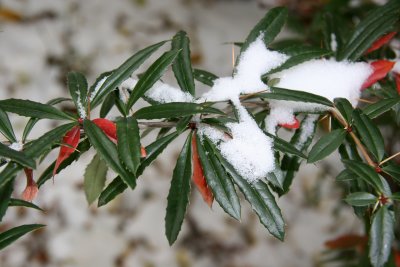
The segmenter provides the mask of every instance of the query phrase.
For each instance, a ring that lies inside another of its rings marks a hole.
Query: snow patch
[[[22,151],[23,147],[23,144],[20,142],[16,142],[12,143],[9,147],[11,149],[18,151]]]
[[[102,78],[96,85],[93,91],[90,96],[90,101],[92,101],[97,94],[104,83],[108,77],[109,76],[106,76]]]
[[[193,96],[189,93],[176,88],[169,85],[161,82],[157,82],[150,90],[146,92],[145,96],[151,99],[160,103],[182,102],[193,102],[194,100]]]

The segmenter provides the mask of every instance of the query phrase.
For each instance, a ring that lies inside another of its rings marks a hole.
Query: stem
[[[397,152],[397,153],[385,159],[379,163],[379,166],[383,165],[383,164],[392,159],[400,155],[400,152]]]

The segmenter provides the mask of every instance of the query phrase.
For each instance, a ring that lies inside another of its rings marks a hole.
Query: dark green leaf
[[[391,252],[392,248],[392,244],[394,237],[394,224],[395,222],[393,212],[389,210],[387,206],[382,206],[375,214],[372,220],[372,225],[370,230],[369,241],[370,245],[369,250],[369,255],[371,262],[374,267],[382,267],[387,261]]]
[[[351,171],[347,169],[345,169],[337,175],[336,180],[336,181],[341,182],[351,181],[355,179],[357,179],[356,178],[355,174]]]
[[[7,185],[16,175],[23,167],[22,166],[18,164],[13,162],[9,162],[5,168],[0,172],[0,189]]]
[[[26,156],[24,152],[22,151],[17,151],[10,148],[2,143],[0,143],[0,157],[3,157],[14,161],[26,167],[28,167],[34,169],[36,168],[36,164],[34,160]]]
[[[264,132],[267,136],[273,139],[274,143],[274,149],[284,153],[287,154],[295,155],[297,156],[305,159],[306,157],[302,152],[298,150],[295,146],[288,142],[283,139],[282,139],[277,136],[271,134],[267,132]]]
[[[342,50],[338,51],[338,60],[341,61],[347,59],[354,61],[358,59],[373,43],[375,41],[384,34],[391,30],[395,23],[399,19],[400,11],[400,2],[397,0],[391,0],[387,4],[373,10],[367,15],[367,17],[358,24],[348,42],[344,46]]]
[[[74,120],[76,119],[72,116],[59,110],[48,104],[44,104],[28,100],[16,99],[7,99],[5,100],[0,100],[0,108],[8,112],[15,113],[22,116],[38,118],[43,118],[59,120]]]
[[[32,224],[30,225],[24,225],[16,227],[4,232],[0,233],[0,250],[1,250],[15,241],[27,233],[40,228],[44,227],[46,225],[36,224]]]
[[[69,91],[81,118],[83,118],[87,116],[86,111],[87,113],[86,107],[87,97],[88,91],[87,93],[88,86],[87,81],[84,75],[78,72],[69,72],[67,76],[67,79]]]
[[[174,37],[171,44],[172,46],[171,50],[181,50],[181,52],[176,58],[172,66],[173,71],[176,78],[181,89],[188,92],[194,96],[195,94],[195,87],[194,80],[191,63],[190,48],[190,42],[185,31],[179,31]]]
[[[10,198],[8,205],[8,206],[13,207],[26,207],[35,209],[43,212],[44,210],[42,209],[38,206],[30,202],[19,199]]]
[[[342,129],[336,129],[320,138],[312,148],[309,153],[307,161],[308,163],[312,163],[320,160],[324,158],[334,152],[343,142],[345,138],[347,133],[346,130]]]
[[[108,168],[106,164],[100,157],[97,153],[88,165],[85,171],[84,178],[84,190],[89,206],[99,196],[103,189],[105,184]]]
[[[353,118],[354,124],[361,139],[361,140],[368,149],[375,157],[377,161],[381,161],[383,159],[385,151],[384,150],[384,140],[381,133],[379,129],[371,119],[366,115],[360,112],[357,108],[353,113]]]
[[[201,162],[206,180],[208,185],[211,189],[216,200],[220,205],[229,215],[238,220],[240,219],[240,206],[237,195],[234,188],[233,184],[229,177],[223,175],[221,169],[222,167],[218,161],[213,154],[214,153],[210,147],[208,143],[204,143],[204,147],[198,136],[196,136],[197,140],[197,147],[199,158]]]
[[[119,160],[118,153],[116,146],[103,132],[102,130],[95,125],[92,121],[88,120],[84,120],[83,124],[85,132],[89,138],[90,142],[102,158],[107,164],[110,168],[114,170],[118,174],[119,174],[123,181],[133,189],[135,188],[136,184],[136,178],[134,174],[128,172],[124,167]]]
[[[388,174],[392,177],[399,183],[400,183],[400,165],[396,164],[388,164],[382,168],[383,171]]]
[[[140,154],[141,147],[138,124],[135,118],[129,117],[131,118],[121,118],[116,121],[118,141],[118,152],[120,157],[122,161],[125,165],[132,173],[136,173],[138,167],[140,163],[141,152]]]
[[[253,97],[257,97],[270,99],[281,100],[300,102],[305,102],[310,103],[319,104],[331,107],[333,106],[333,103],[329,100],[321,96],[301,91],[273,87],[270,92],[266,93],[255,94]]]
[[[197,114],[215,114],[224,115],[224,113],[216,108],[208,107],[203,104],[190,103],[180,102],[169,103],[161,104],[153,106],[145,107],[137,111],[134,115],[135,118],[140,119],[153,119],[170,118],[174,118],[187,116]]]
[[[351,123],[352,119],[353,108],[350,102],[345,98],[337,98],[334,100],[335,106],[339,111],[340,113],[348,123]]]
[[[0,187],[0,222],[1,222],[7,210],[9,201],[10,201],[11,195],[13,191],[14,183],[14,179],[11,179],[6,185],[2,187]]]
[[[109,75],[98,91],[95,95],[91,103],[92,109],[102,102],[103,98],[117,87],[124,81],[129,78],[134,71],[149,57],[167,41],[163,41],[143,49],[138,52],[131,57]],[[91,92],[92,94],[94,89],[91,88]]]
[[[6,139],[13,143],[17,141],[17,140],[7,113],[5,112],[0,108],[0,133],[2,133]]]
[[[368,183],[372,186],[379,192],[384,192],[384,187],[381,180],[379,176],[375,171],[375,169],[370,166],[369,166],[362,162],[360,162],[353,160],[343,160],[344,165],[345,164],[346,168],[353,172],[354,174],[362,179]]]
[[[181,51],[182,50],[172,50],[167,52],[166,52],[151,65],[142,76],[137,83],[132,92],[127,103],[126,108],[127,113],[140,97],[141,97],[159,80],[166,70],[168,66],[172,63]]]
[[[282,170],[281,170],[278,162],[276,160],[275,166],[276,164],[276,168],[272,172],[268,173],[266,177],[265,177],[267,181],[271,183],[274,186],[280,189],[283,189],[284,176]]]
[[[211,87],[214,85],[214,81],[219,78],[218,77],[218,76],[207,71],[199,69],[194,69],[193,72],[194,78],[198,81],[202,83]]]
[[[192,135],[190,132],[179,156],[175,167],[167,200],[167,205],[165,221],[166,235],[170,245],[174,243],[181,229],[181,228],[189,201],[190,187],[192,172],[192,156],[191,143]]]
[[[345,200],[349,205],[356,206],[366,206],[374,204],[377,202],[377,197],[369,193],[365,192],[355,192],[348,195]]]
[[[124,181],[118,176],[101,192],[101,193],[98,200],[98,207],[104,206],[105,205],[128,188],[128,187]]]
[[[363,109],[363,113],[372,119],[373,119],[388,111],[394,106],[400,102],[400,97],[397,98],[383,99],[373,104],[371,104],[367,106]]]
[[[112,108],[114,106],[115,102],[115,94],[111,93],[107,95],[107,96],[104,100],[101,106],[100,111],[100,118],[105,118]]]

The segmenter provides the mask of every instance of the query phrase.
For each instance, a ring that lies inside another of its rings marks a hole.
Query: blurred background
[[[242,221],[238,222],[227,217],[216,203],[210,211],[197,191],[193,190],[187,216],[177,242],[170,248],[164,234],[164,221],[166,202],[173,167],[183,140],[176,140],[142,176],[135,191],[128,191],[108,205],[99,209],[94,205],[88,206],[82,189],[84,169],[94,155],[92,150],[41,188],[35,203],[45,209],[44,213],[23,208],[11,208],[6,215],[0,230],[25,223],[42,223],[48,226],[24,237],[0,253],[0,267],[33,267],[37,266],[76,267],[142,267],[261,267],[322,266],[321,259],[324,249],[324,242],[341,234],[361,232],[361,225],[351,209],[341,202],[342,191],[333,181],[341,167],[334,155],[318,165],[304,166],[295,179],[290,193],[278,200],[288,227],[284,244],[270,236],[252,212],[247,203],[243,202]],[[83,72],[91,84],[100,73],[113,69],[138,50],[159,41],[169,39],[179,30],[185,30],[191,39],[192,59],[195,66],[225,77],[232,72],[232,47],[228,42],[243,41],[251,29],[271,7],[284,4],[306,22],[316,9],[320,8],[328,1],[230,0],[85,0],[0,0],[0,98],[19,98],[45,102],[52,98],[67,96],[66,73],[73,70]],[[33,135],[37,136],[55,126],[43,120],[34,129]],[[13,123],[20,137],[27,119],[12,115]],[[22,176],[17,179],[17,192],[22,192],[26,179]],[[42,166],[48,166],[57,155],[55,151],[44,160]],[[280,37],[297,35],[287,30]],[[174,83],[170,72],[164,80]],[[43,167],[33,173],[37,178]],[[350,1],[354,5],[362,1]]]

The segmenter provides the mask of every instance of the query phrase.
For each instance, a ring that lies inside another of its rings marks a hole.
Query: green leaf
[[[112,91],[117,87],[124,81],[129,78],[134,71],[149,57],[167,41],[162,41],[146,48],[142,49],[127,60],[120,66],[109,75],[98,91],[95,95],[91,103],[92,109],[102,102],[103,98],[105,97]],[[91,93],[93,93],[93,89],[91,87]]]
[[[74,102],[80,116],[82,118],[86,117],[87,108],[86,107],[87,97],[88,91],[87,93],[88,86],[87,81],[85,77],[82,73],[76,72],[69,72],[67,76],[67,81],[70,94]],[[81,109],[82,108],[85,110],[81,111]]]
[[[363,113],[369,117],[369,118],[373,119],[383,114],[388,111],[394,106],[400,102],[400,97],[396,97],[398,98],[383,99],[373,104],[371,104],[367,106],[363,109]]]
[[[227,213],[234,218],[238,220],[240,219],[240,206],[239,202],[234,186],[232,182],[228,176],[224,175],[224,171],[219,161],[215,158],[214,153],[209,143],[204,142],[204,147],[199,137],[196,134],[197,142],[197,147],[199,158],[201,162],[206,180],[208,185],[211,189],[216,200],[224,210]]]
[[[341,182],[351,181],[355,179],[356,179],[356,178],[353,172],[347,169],[345,169],[339,173],[336,178],[336,181]]]
[[[369,241],[370,244],[369,249],[369,255],[371,262],[374,267],[382,267],[387,261],[391,252],[392,248],[392,243],[394,239],[394,224],[395,222],[393,212],[389,210],[387,206],[382,206],[375,214],[372,220],[372,225],[370,230]]]
[[[372,167],[362,162],[360,162],[353,160],[342,160],[346,167],[348,169],[375,188],[378,192],[384,192],[384,187],[382,182],[379,176]]]
[[[194,69],[193,72],[194,79],[195,79],[200,82],[211,87],[214,85],[214,81],[219,77],[214,74],[204,70],[198,69]]]
[[[18,164],[13,162],[9,162],[5,168],[0,172],[0,189],[6,186],[16,175],[23,167],[22,166]]]
[[[166,52],[151,65],[141,77],[134,88],[131,94],[127,103],[126,110],[127,113],[140,97],[141,97],[159,80],[166,70],[168,66],[172,63],[181,51],[182,50],[172,50],[167,52]]]
[[[274,149],[284,153],[287,154],[295,155],[302,158],[306,159],[306,156],[293,145],[285,140],[278,137],[267,132],[264,132],[267,136],[273,139],[274,143]]]
[[[45,211],[38,206],[30,202],[19,199],[10,198],[8,204],[9,207],[25,207],[32,208],[43,212]]]
[[[0,250],[1,250],[15,241],[21,237],[29,232],[33,231],[40,228],[44,227],[46,225],[38,224],[31,224],[29,225],[24,225],[16,227],[4,232],[0,233]]]
[[[270,99],[290,101],[301,102],[305,102],[310,103],[319,104],[331,107],[333,106],[333,103],[329,100],[324,97],[317,95],[301,91],[286,89],[282,88],[272,87],[270,92],[266,93],[255,94],[253,97],[257,97]]]
[[[11,179],[6,185],[2,187],[0,187],[0,222],[1,222],[7,210],[9,201],[10,201],[11,195],[13,191],[14,183],[14,179]]]
[[[364,20],[363,20],[358,24],[348,42],[344,46],[342,50],[338,51],[338,55],[337,57],[339,61],[347,59],[351,61],[357,60],[372,44],[375,41],[384,34],[391,30],[396,22],[399,18],[400,12],[400,2],[397,0],[393,0],[382,6],[371,11]]]
[[[112,108],[114,106],[116,98],[114,93],[111,93],[107,95],[107,96],[104,100],[101,106],[100,111],[100,118],[105,118]]]
[[[165,221],[166,235],[170,245],[172,245],[176,240],[181,228],[189,201],[190,187],[192,172],[192,154],[191,145],[192,135],[190,132],[179,156],[175,167],[167,200],[167,205]]]
[[[312,163],[320,160],[326,157],[335,151],[343,142],[345,138],[347,133],[346,130],[342,129],[336,129],[320,138],[312,148],[309,153],[307,161],[308,163]]]
[[[371,119],[366,115],[360,112],[357,108],[353,113],[353,118],[354,124],[361,139],[361,140],[368,149],[375,157],[377,161],[381,161],[383,159],[385,151],[384,150],[384,140],[381,133],[379,129]]]
[[[90,149],[90,143],[88,139],[84,139],[86,140],[80,142],[75,151],[67,158],[61,163],[56,172],[56,174],[60,173],[61,171],[73,163],[74,161],[79,159],[81,155]],[[56,161],[53,162],[53,163],[49,165],[36,182],[39,188],[47,181],[51,179],[53,176],[53,172],[55,165]]]
[[[252,43],[261,36],[262,36],[264,42],[267,47],[275,38],[279,34],[285,23],[288,15],[288,10],[284,7],[276,7],[269,10],[266,14],[257,24],[251,31],[244,42],[241,46],[240,55],[238,56],[238,60],[236,60],[236,66],[239,64],[240,56],[250,45]]]
[[[14,161],[26,167],[28,167],[34,169],[36,168],[36,164],[34,160],[26,156],[24,152],[22,151],[17,151],[10,148],[2,143],[0,143],[0,157],[4,157]]]
[[[190,47],[190,41],[185,31],[179,31],[174,37],[171,44],[172,46],[171,50],[181,50],[181,52],[176,58],[172,66],[173,71],[179,85],[182,90],[188,92],[194,96],[195,94],[195,87],[193,73],[191,64]]]
[[[223,112],[215,108],[209,107],[204,104],[189,103],[183,102],[174,102],[172,103],[168,103],[145,107],[137,111],[133,116],[137,119],[153,119],[170,118],[174,118],[187,116],[197,114],[214,114],[225,115]]]
[[[119,160],[118,153],[116,146],[103,132],[99,127],[89,120],[84,120],[83,124],[85,132],[89,138],[90,142],[102,158],[107,164],[110,168],[114,170],[118,174],[119,174],[123,181],[133,189],[135,188],[136,184],[136,178],[134,174],[128,172],[124,167]]]
[[[397,164],[388,164],[382,168],[383,171],[388,174],[392,177],[399,183],[400,183],[400,166]]]
[[[320,58],[327,55],[331,54],[332,52],[328,50],[316,47],[302,46],[298,46],[296,45],[283,50],[279,52],[281,52],[290,56],[290,58],[277,68],[273,69],[263,76],[263,78],[270,74],[279,72],[283,70],[287,69],[305,62],[316,58]]]
[[[7,112],[15,113],[22,116],[38,118],[44,118],[58,120],[75,120],[74,117],[59,110],[48,104],[44,104],[28,100],[16,99],[8,99],[4,100],[0,100],[0,108]]]
[[[89,205],[93,203],[101,193],[104,187],[106,179],[108,168],[104,161],[100,157],[97,153],[88,165],[85,171],[84,178],[84,191]]]
[[[141,148],[138,123],[136,119],[131,117],[132,118],[121,118],[116,121],[118,142],[118,152],[120,157],[122,161],[125,165],[132,173],[136,173],[138,167],[140,163],[141,152]]]
[[[0,107],[0,133],[2,133],[6,139],[13,143],[18,141],[17,140],[14,131],[8,116],[6,112],[4,112]]]
[[[345,98],[338,98],[334,99],[335,108],[337,108],[338,109],[340,113],[348,123],[351,123],[352,119],[353,108],[350,102]]]
[[[282,171],[279,166],[279,162],[277,160],[275,164],[277,167],[272,172],[268,173],[266,177],[265,177],[267,181],[271,183],[274,187],[276,187],[280,189],[283,189],[284,176]]]
[[[377,202],[377,197],[369,193],[365,192],[355,192],[348,195],[345,200],[349,205],[356,206],[366,206],[374,204]]]
[[[112,200],[117,196],[126,190],[128,187],[124,181],[118,176],[101,192],[101,193],[98,200],[98,207],[104,206]]]
[[[285,239],[284,238],[285,230],[284,228],[285,224],[280,210],[276,202],[274,197],[268,188],[266,184],[260,181],[252,185],[246,180],[237,173],[233,166],[228,163],[218,152],[217,154],[218,158],[225,169],[232,178],[234,182],[239,188],[245,197],[247,201],[251,204],[252,209],[255,211],[261,222],[267,229],[271,234],[281,240]]]

